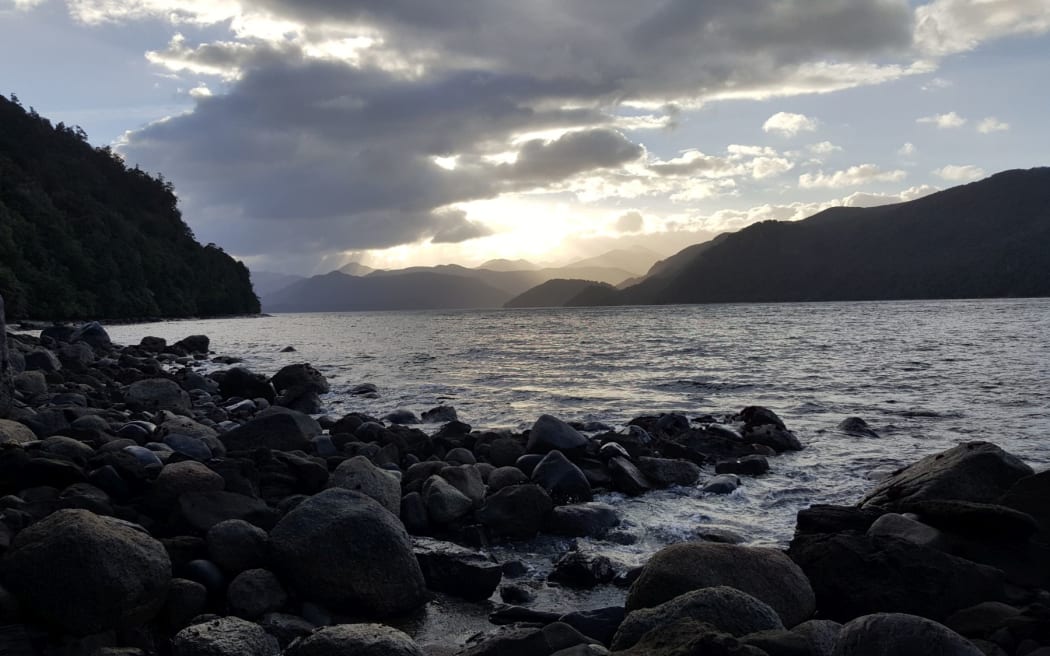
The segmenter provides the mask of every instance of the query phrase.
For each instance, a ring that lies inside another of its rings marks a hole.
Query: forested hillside
[[[14,96],[9,100],[0,95],[0,292],[6,301],[8,317],[53,319],[171,317],[258,313],[260,304],[253,293],[247,268],[213,244],[201,246],[181,218],[172,184],[135,168],[130,168],[108,148],[92,148],[82,130],[51,122],[32,111],[26,111]]]

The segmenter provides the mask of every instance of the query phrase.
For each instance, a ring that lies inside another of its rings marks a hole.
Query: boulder
[[[949,499],[993,504],[1019,480],[1034,473],[1030,466],[995,445],[987,442],[970,442],[924,458],[882,481],[860,504],[865,507],[875,506],[899,512],[905,510],[908,505],[921,501]]]
[[[474,507],[473,501],[438,475],[433,475],[424,482],[421,495],[430,521],[439,525],[448,524],[469,514]]]
[[[192,461],[181,461],[165,465],[153,483],[151,493],[153,499],[159,506],[170,506],[184,493],[219,491],[225,489],[225,480],[218,474],[200,462]]]
[[[953,500],[927,500],[913,503],[908,508],[909,512],[916,514],[923,523],[953,534],[990,542],[1025,542],[1039,530],[1039,526],[1034,518],[1026,513],[1002,505]]]
[[[492,635],[480,637],[480,642],[460,652],[458,656],[550,656],[560,651],[580,645],[586,645],[594,641],[565,623],[554,621],[541,628],[504,628]]]
[[[879,434],[869,426],[866,421],[859,417],[848,417],[837,424],[837,429],[842,432],[855,437],[863,437],[878,438]]]
[[[653,486],[646,476],[631,462],[626,458],[617,456],[609,459],[607,465],[613,481],[613,485],[616,490],[631,496],[639,496],[651,490]]]
[[[528,483],[529,479],[521,470],[516,467],[510,466],[503,466],[495,469],[489,474],[487,494],[493,494],[506,487]],[[31,430],[28,434],[32,435]]]
[[[192,459],[203,462],[211,459],[214,455],[210,447],[204,440],[191,436],[174,433],[164,435],[163,444],[170,448],[170,450]]]
[[[759,426],[747,427],[742,433],[743,439],[747,442],[769,447],[778,453],[789,451],[803,450],[803,446],[795,434],[787,429],[769,424],[764,424]]]
[[[498,468],[513,466],[519,458],[525,454],[525,447],[518,440],[508,437],[501,437],[494,440],[491,444],[488,453],[488,460]]]
[[[219,382],[219,393],[225,399],[236,397],[252,399],[257,398],[263,398],[272,404],[276,397],[275,391],[266,377],[242,367],[235,367],[224,371],[211,374],[209,375]]]
[[[43,373],[39,371],[25,371],[14,375],[11,380],[14,389],[21,393],[27,398],[33,398],[47,393],[48,389],[47,381]]]
[[[107,349],[111,347],[112,343],[109,335],[102,325],[96,321],[92,321],[82,325],[74,331],[70,338],[69,342],[83,342],[95,349]]]
[[[424,656],[424,653],[408,635],[394,628],[380,624],[342,624],[321,628],[292,644],[285,652],[285,656],[380,656]]]
[[[489,531],[492,535],[517,539],[529,539],[536,536],[553,508],[553,503],[550,497],[542,487],[532,484],[509,486],[486,498],[484,506],[476,513],[477,518]]]
[[[372,498],[397,517],[400,513],[401,493],[401,479],[397,473],[377,467],[365,456],[356,456],[342,462],[332,473],[327,482],[326,488],[340,488],[358,491]]]
[[[310,391],[321,394],[330,392],[330,386],[324,375],[310,364],[303,363],[288,365],[282,368],[272,377],[270,381],[277,393],[282,394],[288,390]]]
[[[279,611],[287,604],[288,597],[280,582],[273,573],[265,569],[250,569],[240,573],[231,581],[227,590],[227,599],[230,612],[235,615],[247,619],[256,619],[267,613]]]
[[[0,419],[7,417],[11,409],[13,396],[11,379],[14,374],[8,349],[3,297],[0,295]],[[0,434],[0,443],[4,440]]]
[[[842,533],[798,535],[793,539],[788,553],[809,578],[821,613],[828,619],[846,621],[862,615],[881,612],[899,612],[924,616],[939,621],[955,611],[984,601],[1002,599],[1004,595],[1003,572],[892,536]]]
[[[589,482],[583,472],[560,451],[551,449],[533,469],[531,476],[531,482],[544,488],[555,503],[569,503],[592,500],[593,495]]]
[[[421,418],[424,423],[445,423],[458,421],[458,414],[453,406],[442,405],[433,408],[422,413]]]
[[[171,575],[171,563],[164,546],[138,526],[115,518],[99,516],[87,510],[66,509],[58,511],[18,533],[0,564],[3,582],[31,614],[59,632],[77,635],[88,635],[115,628],[128,628],[147,623],[163,607]]]
[[[628,611],[656,606],[686,592],[702,588],[724,585],[747,593],[772,607],[780,616],[784,626],[791,627],[809,618],[816,608],[814,593],[804,572],[782,552],[774,549],[702,542],[692,542],[668,546],[656,553],[644,567],[641,574],[631,587],[625,604]]]
[[[696,483],[700,475],[700,468],[695,463],[684,460],[650,457],[641,456],[637,459],[636,464],[638,468],[655,487],[668,487],[672,485],[691,486]]]
[[[176,506],[176,519],[180,529],[199,534],[203,534],[218,523],[232,519],[240,519],[265,529],[273,526],[276,514],[265,502],[257,498],[229,491],[203,491],[199,492],[184,493],[179,497]]]
[[[719,631],[710,625],[690,618],[681,618],[647,632],[632,648],[616,652],[617,656],[693,656],[769,656],[765,651],[745,644],[735,637]]]
[[[408,536],[399,520],[376,501],[360,493],[333,487],[305,500],[283,517],[269,534],[272,559],[284,581],[303,597],[339,609],[351,609],[382,616],[405,612],[420,606],[425,600],[425,582]]]
[[[159,425],[159,430],[161,434],[177,434],[186,435],[200,439],[211,438],[215,438],[218,434],[215,429],[200,423],[188,417],[177,416],[166,419]]]
[[[574,611],[561,616],[558,621],[567,624],[583,634],[599,641],[605,645],[611,644],[613,637],[625,618],[625,609],[621,606],[612,606],[582,611]]]
[[[617,576],[611,559],[603,555],[588,551],[573,550],[564,554],[556,561],[548,579],[568,587],[582,589],[589,589],[601,584],[608,584]]]
[[[491,558],[482,553],[450,543],[428,538],[417,537],[412,540],[414,554],[419,564],[428,588],[432,590],[443,592],[472,601],[479,601],[489,598],[498,586],[502,578],[502,566]]]
[[[267,532],[243,520],[231,519],[214,524],[207,532],[205,538],[209,558],[229,574],[236,574],[245,570],[263,567],[267,559]]]
[[[612,505],[598,502],[555,507],[551,514],[544,529],[548,533],[569,537],[598,537],[620,524],[620,519]]]
[[[750,476],[757,476],[766,473],[769,469],[769,462],[765,456],[755,454],[734,459],[718,461],[715,468],[716,474],[732,474]]]
[[[728,474],[719,474],[709,479],[703,486],[702,491],[713,494],[729,494],[736,490],[740,484],[740,479],[736,475]]]
[[[168,347],[166,339],[154,336],[145,336],[141,338],[139,346],[142,350],[154,353],[162,353]]]
[[[724,586],[717,586],[695,590],[684,594],[654,607],[629,612],[616,633],[611,646],[616,651],[632,647],[649,631],[683,618],[688,618],[709,624],[720,631],[738,637],[758,631],[784,629],[783,625],[776,611],[758,599],[736,589]]]
[[[903,654],[921,654],[925,656],[983,656],[983,652],[963,637],[938,623],[922,617],[898,613],[879,613],[858,617],[843,626],[833,652],[834,656],[899,656]]]
[[[315,630],[315,626],[303,618],[298,616],[284,613],[267,613],[258,622],[269,634],[275,637],[282,648],[286,648],[297,639],[306,637]]]
[[[406,409],[398,409],[383,416],[382,419],[392,424],[407,425],[413,425],[421,423],[418,417],[412,412]]]
[[[270,635],[260,625],[235,617],[223,617],[189,626],[175,635],[171,642],[173,656],[278,656],[280,648],[276,639]]]
[[[134,409],[151,411],[164,410],[174,410],[187,411],[190,407],[190,399],[188,393],[172,380],[161,378],[154,378],[134,382],[128,388],[125,394],[125,402]]]
[[[298,450],[305,451],[309,448],[311,435],[306,432],[302,423],[290,412],[277,412],[259,416],[219,437],[228,452],[249,451],[258,448],[264,448],[281,451],[289,451]]]
[[[192,335],[177,341],[174,345],[184,349],[190,353],[200,353],[204,354],[208,353],[210,346],[210,339],[204,335]]]
[[[537,419],[530,430],[526,450],[530,453],[546,453],[552,450],[568,451],[581,450],[589,444],[588,439],[565,422],[550,415],[544,414]]]
[[[781,429],[785,429],[785,424],[775,412],[767,408],[760,406],[749,406],[744,408],[736,415],[735,420],[744,422],[746,428],[752,428],[766,425],[770,425]]]
[[[464,465],[446,467],[438,472],[441,477],[471,500],[475,507],[480,507],[485,497],[486,489],[481,472],[475,464],[462,464]]]
[[[30,428],[19,422],[4,419],[0,419],[0,444],[8,443],[19,444],[35,441],[37,437]]]

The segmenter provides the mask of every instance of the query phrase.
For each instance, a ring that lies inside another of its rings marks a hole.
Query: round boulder
[[[376,501],[360,493],[333,487],[304,501],[280,520],[270,534],[271,559],[280,569],[284,581],[305,598],[338,608],[354,609],[382,616],[413,610],[425,601],[425,582],[408,536],[401,522]]]
[[[115,518],[99,516],[87,510],[66,509],[56,512],[19,533],[0,563],[0,573],[3,581],[34,616],[63,633],[88,635],[114,628],[137,626],[149,620],[163,607],[171,577],[171,563],[164,546],[138,526]]]
[[[136,381],[129,386],[125,395],[125,401],[133,408],[143,410],[188,410],[190,406],[190,399],[188,393],[181,389],[178,384],[171,380],[159,378]]]
[[[982,656],[983,652],[963,637],[937,622],[917,616],[897,613],[878,613],[857,618],[846,624],[841,630],[833,652],[834,656],[897,656],[901,654],[922,654],[926,656]]]
[[[341,488],[360,492],[374,499],[393,514],[398,515],[400,511],[401,493],[400,476],[394,472],[377,467],[365,456],[355,456],[339,464],[327,482],[327,488]]]
[[[790,628],[809,618],[815,612],[815,596],[808,580],[800,568],[782,552],[774,549],[715,543],[691,542],[668,546],[656,553],[648,562],[630,590],[625,604],[628,611],[656,606],[684,593],[701,588],[724,586],[735,588],[756,598],[772,607],[779,615],[784,625]]]
[[[264,530],[243,520],[231,519],[214,524],[206,533],[206,545],[210,559],[228,573],[237,573],[250,569],[262,567],[266,561],[268,536]]]
[[[394,628],[380,624],[343,624],[321,628],[294,643],[285,652],[285,656],[342,656],[350,654],[357,656],[424,656],[424,653],[408,635]]]
[[[37,440],[37,436],[26,426],[22,423],[5,419],[0,419],[0,444],[7,443],[22,444]]]
[[[277,656],[280,651],[278,641],[257,624],[234,617],[223,617],[187,627],[174,636],[172,643],[173,656]]]
[[[552,450],[566,450],[581,449],[587,446],[588,442],[587,438],[565,422],[550,415],[545,414],[539,417],[530,430],[526,450],[530,453],[546,453]]]
[[[227,590],[227,598],[230,611],[235,615],[248,619],[255,619],[267,613],[279,611],[288,601],[288,597],[276,576],[270,571],[263,569],[251,569],[241,573],[232,580]]]

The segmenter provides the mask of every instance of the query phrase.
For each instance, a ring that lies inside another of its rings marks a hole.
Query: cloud
[[[436,244],[449,243],[459,243],[493,234],[491,228],[478,223],[467,220],[466,213],[461,210],[450,210],[436,213],[434,217],[445,224],[438,226],[435,234],[429,242]]]
[[[810,152],[816,155],[828,155],[835,152],[841,152],[843,148],[828,141],[824,141],[817,143],[808,145],[807,148]]]
[[[916,8],[914,40],[917,49],[929,55],[942,56],[974,49],[983,42],[1013,35],[1033,35],[1044,34],[1050,31],[1050,7],[1045,0],[934,0]]]
[[[501,168],[508,178],[539,184],[559,181],[589,170],[615,168],[640,158],[644,152],[643,148],[631,142],[621,133],[613,130],[601,128],[592,130],[570,132],[554,140],[532,140],[525,143],[518,152],[516,161]]]
[[[1010,129],[1009,123],[1003,122],[994,117],[987,117],[980,121],[977,127],[977,131],[983,134],[989,134],[994,132],[1005,131]]]
[[[962,127],[968,120],[953,111],[948,113],[928,116],[917,119],[916,123],[928,124],[932,124],[941,129],[949,129]]]
[[[816,130],[818,124],[817,120],[798,113],[778,112],[765,121],[762,127],[763,131],[767,133],[774,133],[781,136],[792,137],[797,135],[802,132],[811,132]]]
[[[972,165],[947,165],[931,172],[941,179],[951,182],[968,182],[985,177],[986,173],[982,168]]]
[[[644,217],[638,211],[630,211],[621,215],[615,222],[615,228],[617,232],[624,233],[636,233],[642,231],[645,225]]]
[[[906,171],[900,170],[884,171],[874,164],[864,164],[827,174],[821,171],[815,174],[802,174],[799,178],[799,186],[806,189],[819,188],[842,188],[874,183],[899,182],[907,176]]]
[[[906,142],[898,149],[897,154],[902,157],[906,158],[910,158],[915,156],[918,152],[917,148],[914,144],[910,142]]]

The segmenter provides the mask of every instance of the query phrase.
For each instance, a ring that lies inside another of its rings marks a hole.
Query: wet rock
[[[139,346],[142,350],[154,353],[162,353],[167,347],[167,342],[164,338],[153,336],[145,336],[141,338]]]
[[[485,497],[486,487],[480,471],[475,465],[465,463],[465,465],[445,467],[438,473],[442,478],[472,501],[475,507],[480,507]]]
[[[837,426],[838,430],[849,435],[860,437],[879,438],[878,433],[874,430],[860,417],[849,417],[841,421]]]
[[[48,390],[48,385],[45,377],[40,371],[24,371],[13,376],[11,380],[14,389],[26,397],[31,398],[46,394]]]
[[[695,463],[683,460],[649,457],[642,456],[637,459],[636,463],[638,468],[655,487],[668,487],[673,485],[686,486],[693,486],[697,481],[700,474],[700,469]]]
[[[715,470],[717,474],[733,474],[749,476],[758,476],[765,473],[769,470],[769,463],[766,457],[761,455],[750,455],[735,459],[718,461]]]
[[[1040,528],[1039,542],[1050,543],[1050,470],[1017,480],[1003,496],[998,500],[999,504],[1024,512],[1035,519]]]
[[[950,533],[991,542],[1024,542],[1034,535],[1039,529],[1037,522],[1028,514],[1000,505],[954,500],[925,500],[908,505],[909,512],[917,514],[924,523]]]
[[[652,490],[652,484],[644,474],[630,461],[622,457],[614,457],[609,459],[607,465],[613,481],[614,488],[619,491],[631,496],[638,496]]]
[[[505,603],[510,604],[529,604],[535,601],[536,596],[534,592],[526,586],[515,584],[508,584],[499,587],[501,601]]]
[[[864,533],[885,512],[877,508],[868,508],[864,509],[853,506],[839,506],[827,504],[816,504],[808,508],[800,510],[797,515],[796,532],[802,534],[854,532],[852,533]]]
[[[304,637],[313,632],[315,628],[313,624],[298,616],[282,613],[267,613],[258,622],[269,634],[276,638],[281,647],[285,648],[296,639]]]
[[[881,482],[860,504],[866,507],[875,506],[900,512],[908,505],[921,501],[950,499],[983,503],[994,503],[1019,480],[1034,473],[1027,464],[993,444],[985,442],[970,442],[924,458]]]
[[[240,519],[265,529],[273,526],[277,514],[260,499],[229,491],[206,491],[182,494],[178,499],[176,510],[177,514],[176,520],[179,525],[197,534],[203,534],[218,523],[232,519]]]
[[[199,438],[175,433],[167,434],[163,439],[163,443],[173,451],[187,457],[201,462],[209,460],[213,457],[213,452],[206,442]]]
[[[561,650],[592,642],[593,641],[568,625],[560,622],[553,622],[540,629],[523,628],[517,629],[503,629],[495,634],[482,638],[481,642],[461,652],[459,656],[549,656]]]
[[[475,465],[477,462],[476,458],[472,452],[465,448],[459,447],[450,450],[445,457],[445,461],[453,465]]]
[[[330,392],[330,387],[324,375],[310,364],[303,363],[288,365],[282,368],[271,378],[270,382],[277,393],[281,394],[289,390],[309,391],[320,394]]]
[[[710,625],[690,618],[682,618],[651,630],[645,634],[633,648],[617,652],[617,656],[679,656],[696,654],[706,656],[769,656],[765,651],[742,643],[737,638],[719,631]]]
[[[777,453],[802,450],[803,446],[795,434],[791,431],[768,424],[745,428],[742,434],[743,439],[747,442],[770,447]]]
[[[544,530],[548,533],[569,537],[599,537],[620,524],[620,520],[614,507],[606,503],[591,502],[582,504],[555,507],[551,513]]]
[[[835,644],[841,631],[842,625],[830,620],[809,620],[792,628],[792,632],[805,638],[812,656],[832,656]]]
[[[191,335],[176,342],[174,345],[183,349],[190,353],[200,353],[204,354],[208,353],[210,346],[210,339],[204,335]]]
[[[246,619],[256,619],[267,613],[279,611],[287,604],[288,597],[280,582],[273,573],[265,569],[251,569],[240,573],[231,581],[227,590],[228,605],[231,613]]]
[[[553,508],[553,503],[550,497],[542,487],[532,484],[506,487],[487,497],[484,505],[477,513],[477,518],[489,531],[492,535],[517,539],[530,539],[538,533]]]
[[[948,547],[949,540],[945,534],[937,529],[900,514],[894,513],[887,513],[878,518],[867,531],[868,536],[886,536],[893,537],[926,547],[943,550]]]
[[[195,461],[181,461],[164,466],[158,475],[152,486],[151,495],[153,501],[162,507],[170,507],[184,493],[215,491],[224,490],[225,482],[223,478],[205,465]]]
[[[19,444],[35,441],[37,438],[33,431],[23,424],[18,422],[5,419],[0,419],[0,444],[8,443]]]
[[[481,600],[489,598],[499,585],[502,578],[502,569],[501,565],[482,553],[450,543],[432,539],[413,537],[413,552],[418,562],[429,589],[446,593],[469,600]]]
[[[69,342],[83,342],[96,349],[107,349],[111,347],[112,343],[109,335],[102,325],[96,321],[92,321],[82,325],[74,331],[70,338]]]
[[[625,609],[621,606],[614,606],[582,611],[575,611],[562,616],[558,620],[574,628],[581,633],[600,642],[605,645],[610,645],[617,630],[622,623],[626,615]]]
[[[251,399],[262,398],[273,404],[276,398],[276,393],[268,379],[264,376],[254,373],[243,367],[235,367],[224,371],[211,373],[210,377],[218,381],[220,394],[224,399],[237,398],[247,398]]]
[[[983,652],[961,636],[942,625],[925,618],[901,613],[880,613],[860,617],[846,624],[842,629],[834,650],[834,656],[899,656],[903,654],[918,654],[952,656],[983,656]]]
[[[376,615],[391,615],[411,610],[425,602],[425,583],[408,536],[397,518],[372,499],[360,493],[335,488],[326,490],[304,501],[280,520],[270,534],[272,560],[287,583],[306,599],[317,601],[337,609],[352,609]]]
[[[267,559],[267,548],[268,537],[266,532],[260,528],[240,519],[231,519],[217,523],[208,529],[205,538],[208,557],[225,571],[231,574],[236,574],[245,570],[263,567]]]
[[[729,494],[736,490],[740,484],[740,480],[737,476],[729,474],[719,474],[709,479],[702,488],[703,492],[714,494]]]
[[[233,617],[223,617],[187,627],[175,635],[172,641],[173,656],[277,656],[280,651],[277,641],[257,624]]]
[[[341,463],[331,475],[327,483],[327,488],[340,488],[362,492],[375,500],[396,516],[400,514],[401,494],[401,480],[398,474],[375,466],[372,462],[363,456],[356,456]]]
[[[738,637],[759,631],[783,629],[783,625],[777,613],[768,605],[748,594],[727,586],[715,586],[696,590],[679,596],[652,608],[641,609],[629,612],[615,635],[611,647],[617,651],[632,647],[648,632],[681,619],[691,619],[708,624],[721,631]]]
[[[690,430],[690,423],[687,417],[681,414],[673,413],[668,413],[660,416],[654,424],[654,430],[665,435],[674,435]]]
[[[382,419],[392,424],[405,425],[413,425],[421,423],[418,417],[412,412],[406,409],[398,409],[383,416]]]
[[[529,479],[518,467],[507,466],[505,467],[499,467],[490,473],[488,483],[488,494],[493,494],[506,487],[528,483]]]
[[[569,587],[581,589],[589,589],[601,584],[609,583],[617,576],[612,561],[606,556],[586,551],[569,551],[563,555],[556,561],[547,579]]]
[[[657,552],[647,563],[629,591],[625,606],[629,611],[655,606],[691,590],[722,585],[738,589],[770,605],[780,616],[785,626],[793,626],[809,618],[814,612],[816,605],[813,590],[803,571],[782,552],[773,549],[711,543],[694,542],[672,545]]]
[[[264,448],[281,451],[292,451],[297,450],[306,451],[309,447],[311,435],[304,429],[304,425],[291,412],[276,412],[272,414],[258,416],[241,426],[221,435],[220,439],[227,450],[231,452],[248,451],[258,448]]]
[[[439,525],[448,524],[469,514],[474,507],[473,501],[438,475],[434,475],[426,480],[422,488],[422,497],[430,521]]]
[[[180,575],[205,587],[209,595],[219,597],[226,588],[228,579],[214,562],[206,559],[195,559],[186,563],[180,569]]]
[[[768,425],[781,429],[785,429],[785,424],[777,414],[770,409],[760,406],[747,406],[734,418],[745,423],[745,427],[750,428],[758,427]]]
[[[77,635],[87,635],[115,628],[135,626],[149,621],[162,608],[171,576],[171,562],[162,544],[151,537],[141,527],[113,518],[99,516],[85,510],[60,510],[19,533],[0,563],[3,581],[32,614],[59,632]]]
[[[26,371],[56,372],[62,369],[61,363],[55,355],[50,351],[41,349],[28,352],[24,354],[24,366]]]
[[[1001,571],[959,558],[894,537],[851,534],[796,534],[788,553],[807,575],[816,595],[817,606],[826,618],[838,620],[848,620],[863,615],[880,612],[902,612],[941,620],[956,610],[984,601],[1002,599],[1004,594],[1003,575]]]
[[[587,446],[589,442],[586,437],[574,429],[565,422],[550,415],[545,414],[539,417],[530,430],[526,449],[527,453],[546,453],[552,450],[568,451],[581,450]]]
[[[454,406],[440,405],[422,413],[421,418],[424,423],[444,423],[458,421],[458,416]]]
[[[172,578],[162,615],[168,627],[177,631],[187,626],[193,618],[204,612],[206,608],[208,592],[206,588],[198,582],[180,578]]]
[[[506,467],[514,465],[519,458],[525,454],[525,447],[517,440],[507,437],[501,437],[493,441],[490,446],[488,454],[489,461],[498,468]]]
[[[355,656],[425,656],[423,652],[408,635],[394,628],[380,624],[343,624],[321,628],[291,645],[285,652],[285,656],[345,656],[351,654]]]
[[[172,410],[187,411],[190,407],[189,395],[172,380],[160,378],[135,381],[128,388],[125,394],[125,400],[128,405],[135,409],[156,411],[157,410]]]
[[[531,481],[545,489],[555,503],[570,503],[591,500],[593,496],[589,482],[581,470],[569,460],[561,451],[553,450],[544,456],[534,469],[531,475]]]

